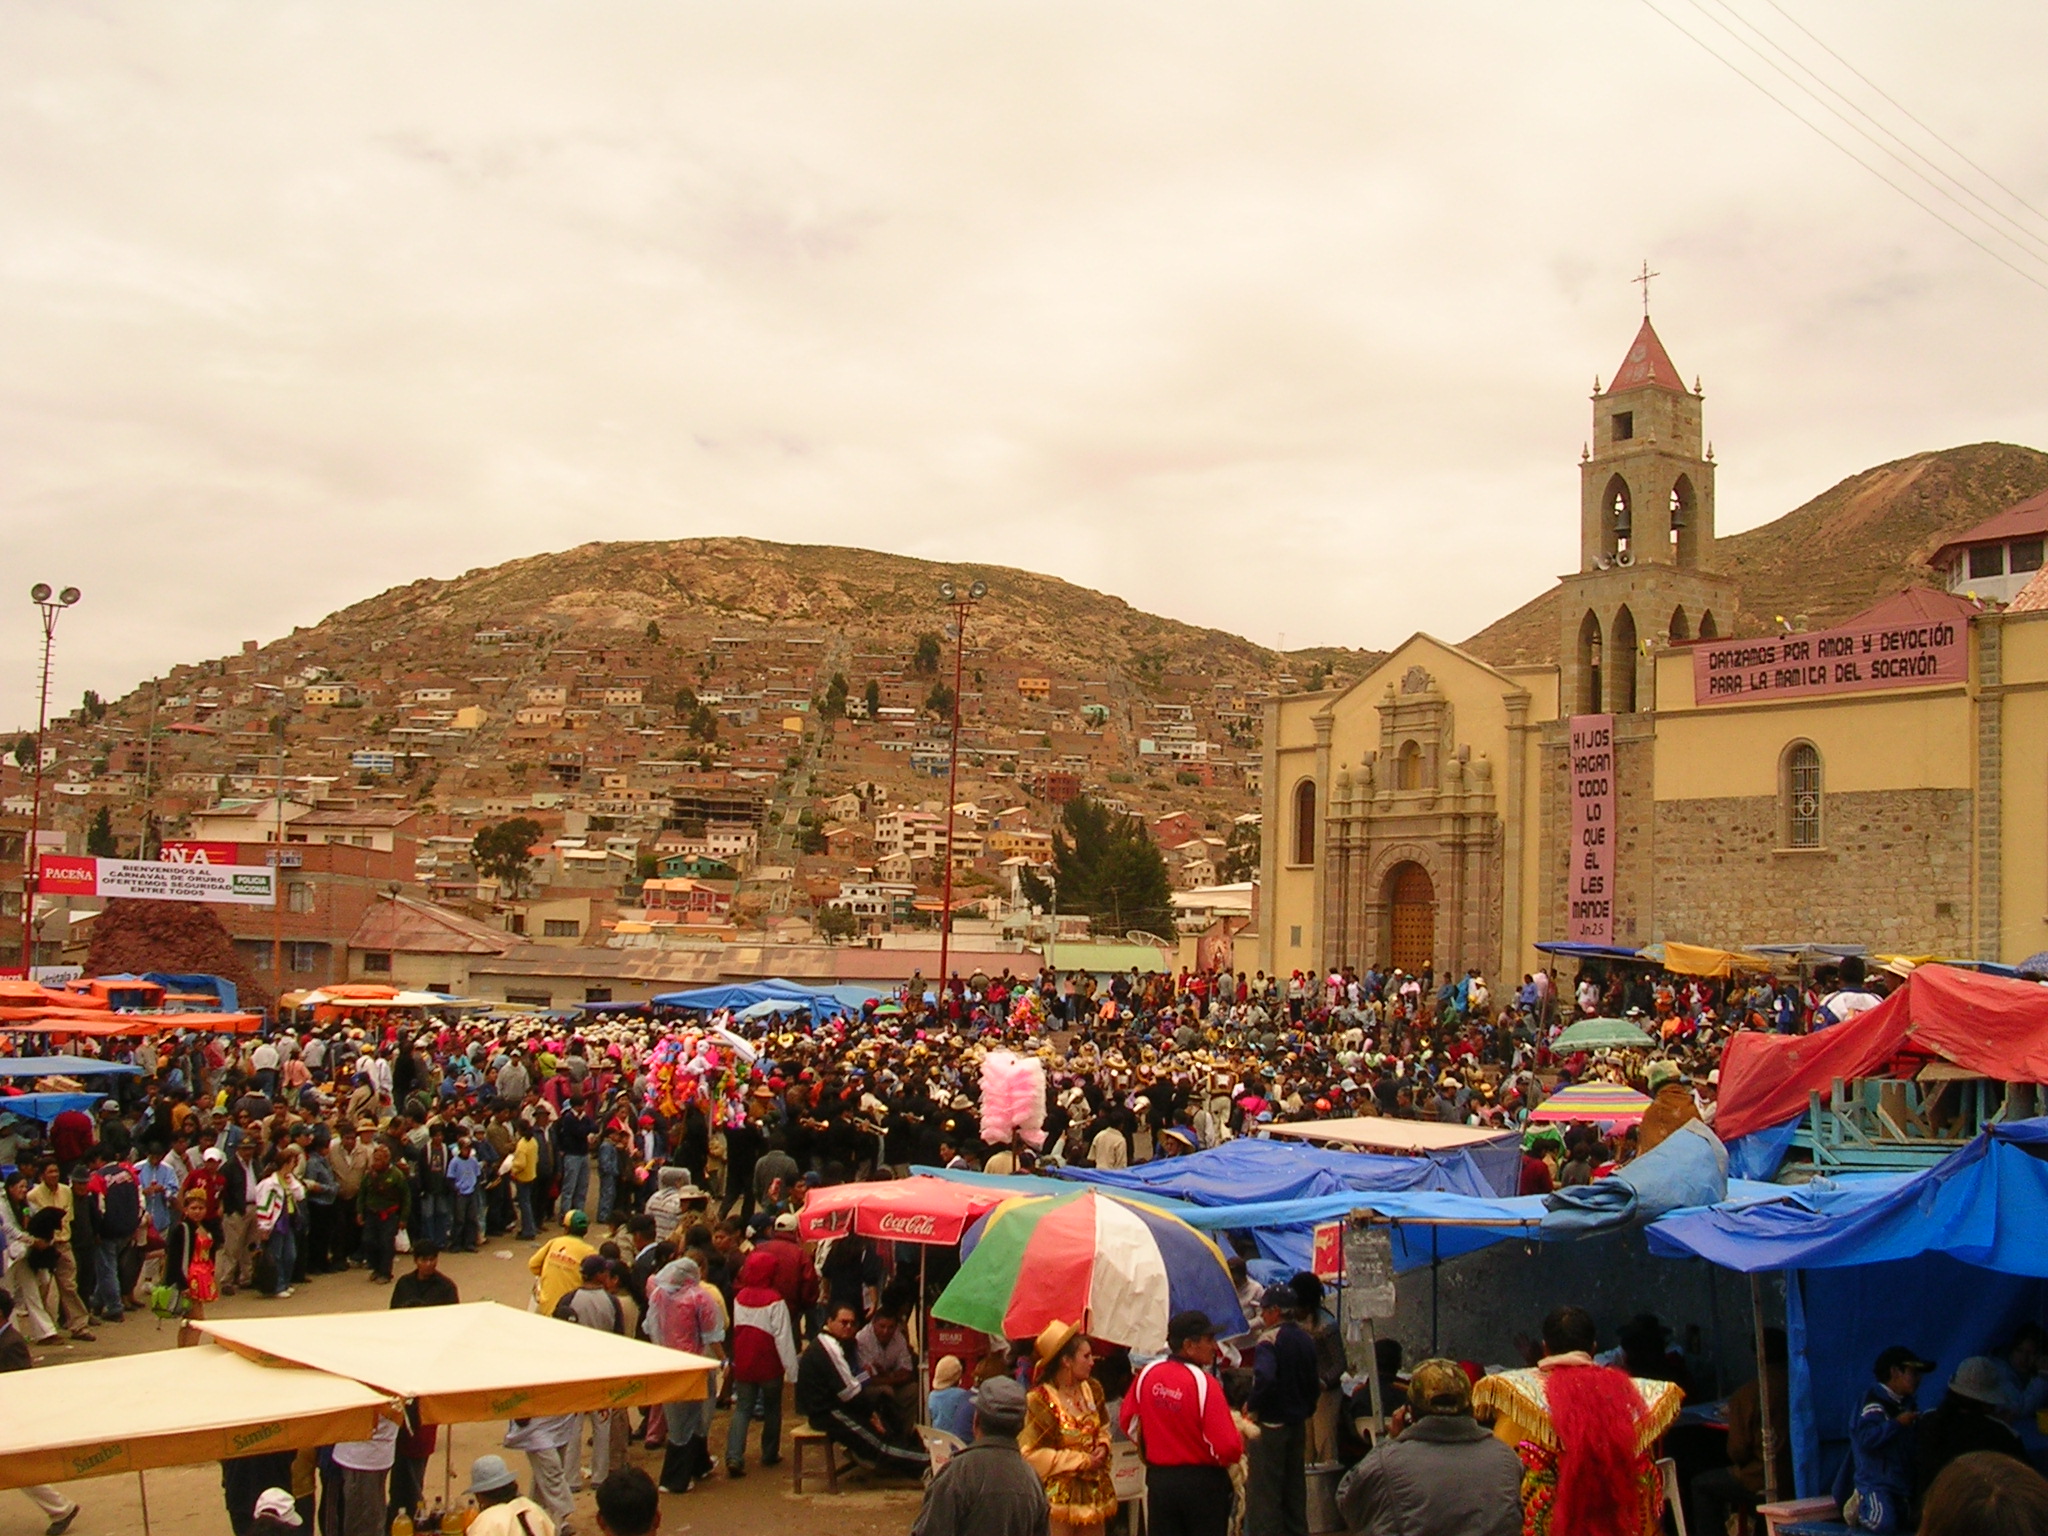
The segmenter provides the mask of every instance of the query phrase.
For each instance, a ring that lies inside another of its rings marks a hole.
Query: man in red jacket
[[[1228,1468],[1243,1455],[1243,1442],[1218,1383],[1208,1374],[1217,1352],[1214,1326],[1203,1313],[1190,1311],[1172,1317],[1168,1327],[1169,1357],[1144,1368],[1124,1397],[1121,1418],[1125,1433],[1138,1442],[1147,1468],[1148,1528],[1153,1536],[1224,1536],[1230,1520],[1234,1494]]]
[[[760,1464],[770,1468],[780,1461],[780,1424],[784,1380],[794,1378],[799,1368],[790,1309],[775,1283],[775,1255],[767,1250],[773,1243],[747,1255],[740,1268],[732,1308],[732,1365],[734,1391],[725,1458],[728,1476],[743,1477],[747,1427],[751,1418],[762,1420]]]
[[[798,1236],[798,1220],[794,1212],[784,1212],[775,1218],[771,1238],[754,1251],[772,1257],[774,1268],[770,1282],[788,1304],[793,1324],[801,1331],[810,1309],[818,1300],[820,1292],[818,1276],[810,1256],[806,1253]]]

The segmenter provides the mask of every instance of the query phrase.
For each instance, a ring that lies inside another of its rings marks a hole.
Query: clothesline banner
[[[44,854],[38,858],[37,892],[51,895],[181,901],[274,906],[276,898],[276,872],[268,867],[116,859]]]

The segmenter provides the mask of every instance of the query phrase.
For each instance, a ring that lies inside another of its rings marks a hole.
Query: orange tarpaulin
[[[56,1007],[80,1010],[109,1011],[109,1005],[105,999],[45,987],[33,981],[0,978],[0,1008],[37,1007]]]
[[[199,1012],[162,1014],[67,1013],[61,1010],[0,1009],[0,1032],[23,1033],[46,1033],[60,1037],[131,1038],[182,1030],[229,1034],[255,1033],[261,1029],[264,1016],[251,1013],[226,1014]]]

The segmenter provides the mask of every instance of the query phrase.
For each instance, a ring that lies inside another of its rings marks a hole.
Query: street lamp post
[[[80,601],[81,593],[77,587],[67,587],[53,596],[53,589],[46,583],[36,583],[31,589],[30,598],[40,611],[43,633],[37,725],[35,736],[31,823],[23,860],[22,916],[23,920],[22,963],[24,980],[30,977],[34,961],[35,906],[38,881],[40,810],[43,781],[44,740],[47,727],[47,710],[54,631],[59,613]]]
[[[941,944],[938,972],[940,1005],[944,1009],[950,996],[950,941],[953,918],[952,903],[954,864],[955,807],[961,722],[961,692],[963,680],[965,627],[967,615],[973,605],[987,595],[987,583],[977,580],[962,593],[951,581],[941,583],[939,590],[942,600],[953,610],[956,644],[955,678],[952,698],[944,868],[942,889]]]

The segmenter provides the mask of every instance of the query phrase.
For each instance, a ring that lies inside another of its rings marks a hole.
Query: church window
[[[1422,754],[1418,742],[1411,740],[1403,743],[1396,761],[1396,789],[1401,790],[1417,790],[1423,788]]]
[[[1718,637],[1718,629],[1717,622],[1711,612],[1703,612],[1699,625],[1698,634],[1701,640],[1710,640]]]
[[[2016,540],[2009,547],[2009,570],[2015,574],[2039,570],[2043,566],[2044,540],[2038,536],[2032,539]]]
[[[1677,565],[1689,566],[1697,563],[1696,493],[1688,476],[1681,474],[1675,481],[1669,496],[1669,536],[1672,558]]]
[[[1818,848],[1822,846],[1822,762],[1817,749],[1809,742],[1796,742],[1786,751],[1783,761],[1783,774],[1786,821],[1786,846],[1793,848]]]
[[[1313,779],[1304,779],[1297,785],[1294,795],[1294,819],[1293,862],[1297,865],[1311,865],[1315,863],[1316,841],[1316,787]]]
[[[1580,682],[1577,713],[1598,714],[1602,709],[1602,636],[1598,618],[1590,609],[1584,616],[1580,629],[1578,645],[1578,667]]]
[[[1614,441],[1629,441],[1634,436],[1632,411],[1616,412],[1612,419]]]
[[[1608,692],[1608,712],[1620,714],[1634,713],[1637,708],[1636,674],[1637,668],[1637,631],[1630,608],[1623,606],[1617,613],[1611,630],[1614,655]]]
[[[1606,539],[1609,552],[1618,555],[1628,553],[1632,536],[1632,505],[1628,485],[1620,475],[1611,478],[1602,494],[1602,510],[1606,525]]]
[[[1973,579],[1993,578],[2004,574],[2004,547],[2000,545],[1985,545],[1972,548],[1969,552],[1969,576]]]
[[[1682,643],[1690,638],[1687,616],[1683,607],[1679,606],[1673,611],[1668,628],[1668,638],[1674,643]]]

